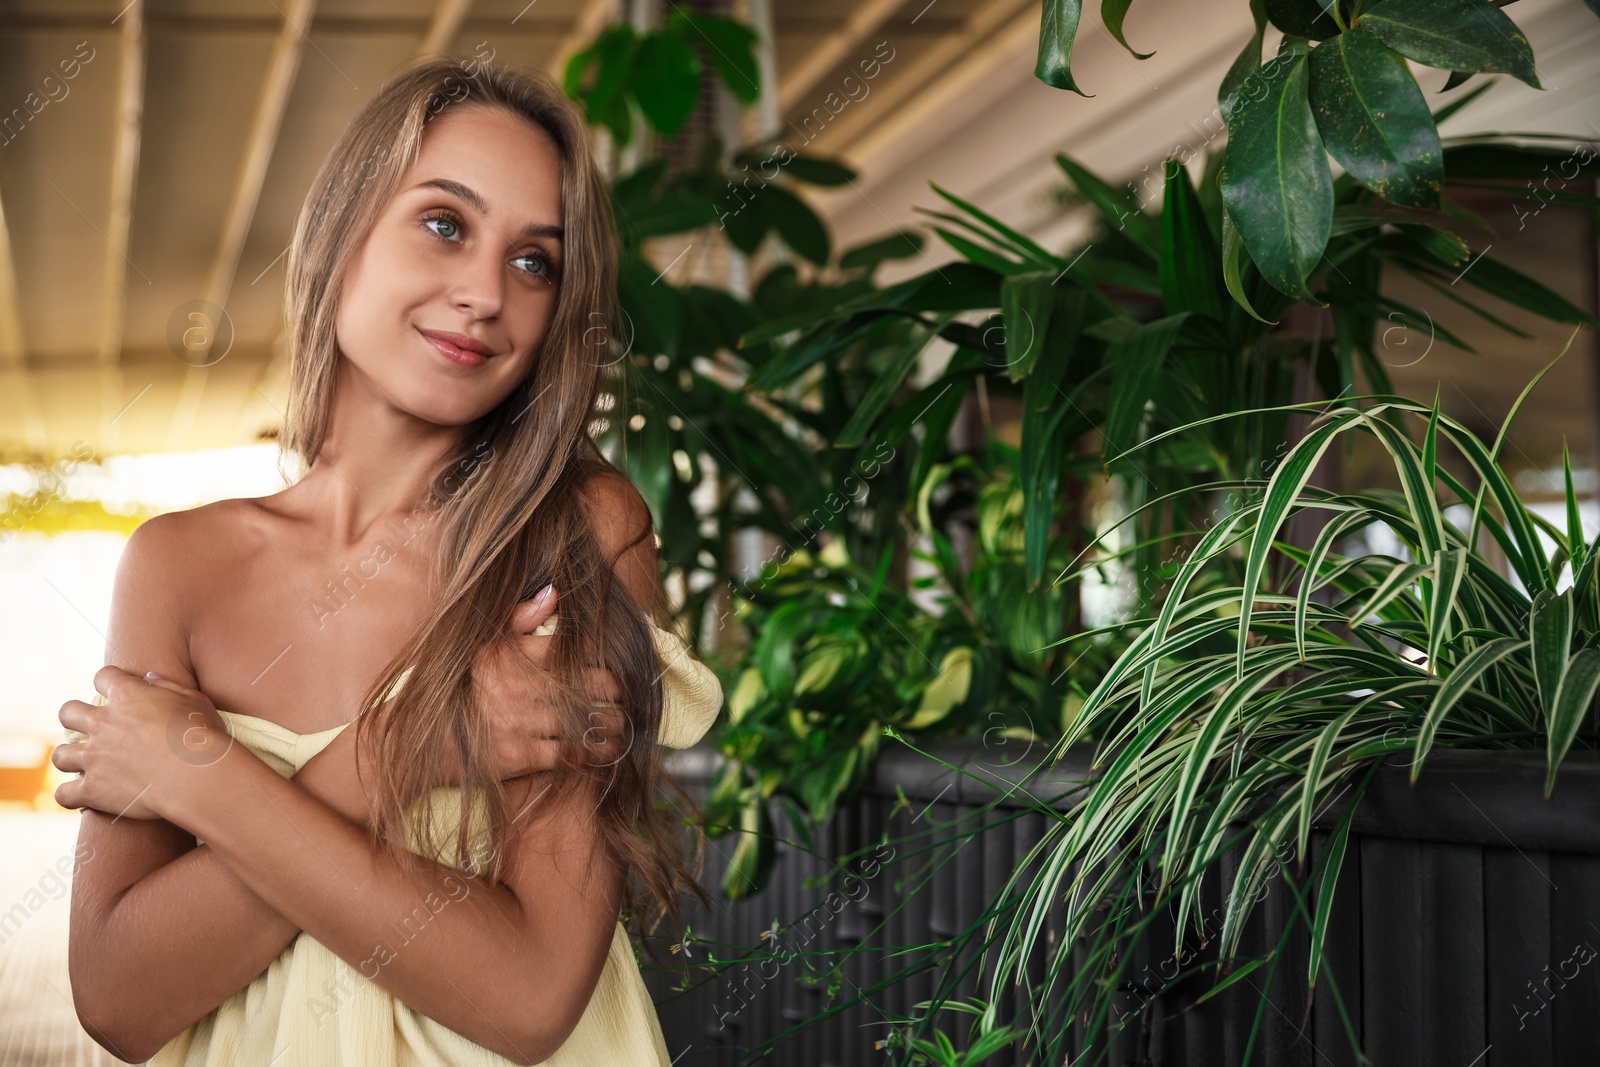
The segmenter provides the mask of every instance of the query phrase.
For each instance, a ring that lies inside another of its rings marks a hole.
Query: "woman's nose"
[[[474,253],[453,270],[451,300],[457,307],[471,311],[477,318],[488,318],[499,314],[504,299],[505,269],[499,254],[486,249]]]

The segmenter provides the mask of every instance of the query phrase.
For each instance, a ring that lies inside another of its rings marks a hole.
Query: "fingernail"
[[[163,679],[163,676],[155,672],[146,672],[147,679],[158,680]]]
[[[533,599],[535,603],[542,603],[553,590],[553,583],[547,584],[536,593]]]

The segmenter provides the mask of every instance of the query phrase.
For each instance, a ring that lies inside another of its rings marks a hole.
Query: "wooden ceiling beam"
[[[279,331],[272,345],[273,356],[264,362],[251,391],[254,395],[245,397],[240,409],[238,425],[240,432],[257,435],[266,423],[283,418],[284,412],[272,396],[287,394],[287,324],[280,323]],[[466,23],[472,0],[439,0],[424,32],[414,51],[414,57],[429,55],[446,54]]]
[[[903,4],[904,0],[868,0],[849,14],[842,26],[826,35],[793,69],[784,75],[779,85],[778,100],[780,112],[786,113],[806,98],[820,81],[839,66]]]
[[[104,266],[104,298],[97,361],[101,371],[101,411],[98,431],[99,455],[115,454],[120,429],[118,421],[124,407],[121,356],[125,324],[129,265],[123,250],[131,246],[132,217],[141,146],[148,40],[144,19],[144,4],[134,4],[120,16],[120,61],[107,236],[109,247]]]
[[[847,157],[858,165],[877,154],[903,133],[931,120],[949,100],[989,73],[996,56],[1011,53],[1022,38],[1038,32],[1038,4],[1033,0],[997,0],[977,6],[961,31],[941,38],[891,81],[873,91],[883,94],[875,108],[880,120],[841,130],[840,140],[827,146],[829,152]]]
[[[417,49],[417,55],[445,54],[460,31],[472,0],[438,0],[427,31]]]
[[[0,379],[5,382],[4,395],[10,398],[12,417],[7,420],[8,425],[22,427],[21,446],[37,458],[48,460],[47,430],[39,400],[39,391],[26,359],[26,341],[22,326],[12,246],[3,203],[0,198]]]
[[[274,46],[220,242],[207,280],[205,300],[225,311],[230,290],[252,222],[306,44],[317,0],[291,0]],[[190,364],[169,425],[167,447],[172,450],[184,449],[203,398],[208,367]],[[211,333],[197,356],[203,365],[220,323],[213,323]]]

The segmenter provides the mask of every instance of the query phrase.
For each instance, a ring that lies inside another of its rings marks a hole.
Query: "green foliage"
[[[1227,215],[1221,252],[1229,297],[1256,318],[1271,319],[1236,279],[1246,252],[1272,287],[1293,298],[1313,301],[1312,275],[1331,254],[1332,218],[1342,199],[1326,159],[1331,152],[1353,181],[1395,205],[1436,209],[1449,166],[1436,126],[1455,106],[1431,116],[1406,60],[1452,72],[1447,90],[1476,73],[1504,73],[1541,89],[1531,44],[1497,3],[1481,0],[1251,0],[1254,35],[1224,76],[1217,100],[1230,134],[1222,183]],[[1069,66],[1080,13],[1078,1],[1043,0],[1043,25],[1035,74],[1048,85],[1080,92]],[[1106,0],[1104,20],[1125,47],[1121,27],[1132,0]],[[1262,66],[1261,53],[1268,24],[1284,33],[1278,56]],[[1104,212],[1104,190],[1087,189],[1075,174],[1074,181]],[[1128,237],[1149,249],[1136,229]],[[1578,194],[1579,202],[1594,203],[1594,197]],[[1149,57],[1128,48],[1136,60]]]
[[[641,34],[629,23],[619,23],[606,30],[594,43],[570,57],[562,78],[567,94],[584,105],[587,122],[607,127],[620,145],[632,141],[635,111],[660,133],[669,137],[678,133],[691,116],[699,96],[702,71],[701,53],[707,56],[730,93],[747,105],[759,100],[759,79],[754,51],[757,35],[748,26],[726,19],[674,9],[660,29]]]
[[[1065,586],[1029,594],[1024,588],[1022,498],[1014,451],[1005,451],[1005,466],[987,472],[967,455],[931,467],[916,496],[917,524],[933,549],[918,553],[936,572],[912,585],[936,604],[931,612],[885,580],[894,545],[886,545],[870,570],[855,564],[836,539],[816,555],[803,548],[784,554],[736,592],[735,615],[755,636],[729,687],[729,724],[716,735],[725,767],[705,809],[706,832],[713,837],[734,828],[765,827],[765,847],[744,832],[723,892],[734,900],[758,892],[771,865],[760,849],[771,847],[771,805],[781,809],[801,842],[810,847],[813,830],[853,797],[873,763],[887,726],[908,735],[989,734],[1042,744],[1061,735],[1089,685],[1120,647],[1113,637],[1074,651],[1072,662],[1048,648],[1064,636],[1069,591]],[[970,513],[971,564],[958,560],[949,532]],[[1051,566],[1065,567],[1067,536],[1052,544]]]
[[[934,1030],[934,1039],[910,1038],[907,1042],[913,1053],[911,1064],[941,1067],[977,1067],[1025,1036],[1025,1032],[1008,1026],[997,1026],[995,1005],[979,1000],[971,1002],[948,1000],[938,1005],[941,1009],[965,1012],[975,1016],[971,1024],[966,1049],[959,1052],[944,1031]],[[917,1003],[916,1008],[926,1008],[934,1002],[925,1001]]]
[[[1252,905],[1274,873],[1287,885],[1307,857],[1314,815],[1353,787],[1350,800],[1310,876],[1315,890],[1293,913],[1312,937],[1307,983],[1317,981],[1326,926],[1350,821],[1370,772],[1387,757],[1404,754],[1414,780],[1437,747],[1547,748],[1549,795],[1568,750],[1600,746],[1594,696],[1600,687],[1600,538],[1585,543],[1568,462],[1565,530],[1522,505],[1498,460],[1511,423],[1548,367],[1521,393],[1491,446],[1438,409],[1378,394],[1333,406],[1317,419],[1266,481],[1248,485],[1216,525],[1186,533],[1187,549],[1160,610],[1103,676],[1052,754],[1092,737],[1099,771],[1086,798],[1065,816],[1033,881],[1008,884],[1000,895],[1023,894],[991,977],[995,993],[1008,987],[1053,901],[1068,900],[1062,943],[1093,942],[1092,966],[1071,975],[1055,964],[1047,983],[1066,982],[1070,1004],[1103,1027],[1109,1016],[1117,966],[1143,928],[1136,916],[1172,908],[1179,930],[1202,931],[1196,903],[1200,882],[1231,846],[1243,852],[1227,894],[1215,970],[1222,987]],[[1403,491],[1332,492],[1307,485],[1308,472],[1337,436],[1370,433],[1390,455]],[[1381,524],[1400,538],[1408,558],[1339,551],[1355,534]],[[1328,517],[1310,551],[1276,540],[1289,518],[1307,511]],[[1494,538],[1517,581],[1507,581],[1479,548],[1480,535]],[[1407,415],[1424,422],[1420,445],[1404,428]],[[1298,585],[1272,582],[1274,560]],[[1469,469],[1475,490],[1450,471]],[[1458,465],[1439,461],[1446,447],[1457,454]],[[1445,517],[1452,504],[1467,512],[1458,521]],[[1181,437],[1202,428],[1192,424],[1168,432]],[[1540,532],[1556,545],[1547,556]]]

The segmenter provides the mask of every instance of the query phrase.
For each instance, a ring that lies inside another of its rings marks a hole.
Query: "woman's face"
[[[417,157],[350,264],[335,319],[341,378],[370,386],[393,406],[436,424],[463,425],[490,411],[527,375],[551,320],[559,290],[562,256],[561,172],[558,148],[548,133],[527,120],[493,107],[451,105],[430,120]],[[480,344],[490,355],[463,354],[450,339],[463,345]]]

